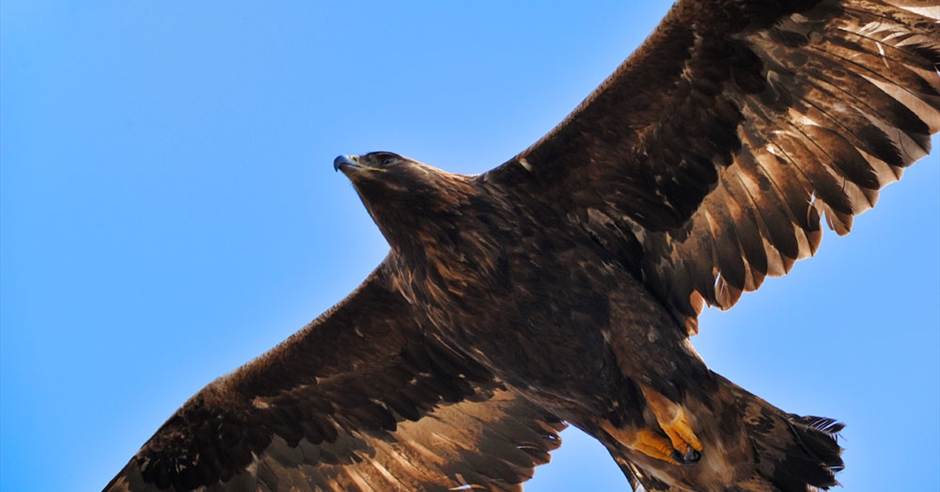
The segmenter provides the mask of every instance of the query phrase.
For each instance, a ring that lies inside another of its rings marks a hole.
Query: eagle
[[[832,487],[843,464],[837,434],[843,425],[833,419],[787,413],[711,371],[689,343],[705,305],[729,310],[744,293],[758,289],[766,277],[786,275],[796,261],[813,255],[820,245],[823,223],[838,234],[849,233],[854,217],[875,205],[880,188],[901,178],[903,169],[929,153],[930,135],[940,131],[940,7],[935,0],[680,0],[643,44],[569,116],[535,144],[492,170],[478,175],[453,174],[389,151],[336,157],[333,164],[350,182],[391,248],[386,258],[353,293],[275,348],[203,388],[166,421],[107,486],[105,491],[372,491],[517,490],[561,443],[557,434],[568,425],[577,426],[605,446],[634,489],[650,491],[804,491]]]

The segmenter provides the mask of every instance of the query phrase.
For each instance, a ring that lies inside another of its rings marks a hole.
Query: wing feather
[[[786,274],[797,260],[814,255],[822,239],[821,220],[840,235],[850,232],[855,216],[876,205],[879,189],[900,178],[903,168],[928,154],[931,134],[940,131],[940,11],[934,3],[911,0],[811,0],[764,2],[687,0],[678,2],[645,43],[555,129],[530,148],[481,178],[522,203],[529,199],[554,206],[560,217],[588,217],[576,223],[594,236],[671,309],[693,334],[697,329],[697,315],[705,304],[730,309],[744,292],[756,290],[766,277]],[[639,246],[621,247],[610,231],[619,233],[619,243]]]
[[[497,490],[521,490],[521,483],[531,477],[535,466],[548,461],[548,453],[560,444],[557,433],[565,426],[500,383],[484,368],[421,333],[422,314],[414,312],[395,289],[384,265],[345,300],[268,353],[208,385],[185,404],[157,432],[104,490],[109,491],[263,490],[268,491],[304,490],[317,491],[443,490],[469,485]]]

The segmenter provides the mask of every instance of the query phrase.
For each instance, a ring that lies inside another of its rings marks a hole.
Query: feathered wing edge
[[[690,320],[690,332],[696,332],[694,319],[704,303],[728,310],[744,292],[758,289],[766,276],[786,275],[796,260],[814,255],[822,239],[821,218],[840,236],[849,233],[855,216],[875,206],[880,188],[901,178],[903,169],[929,153],[930,135],[940,130],[940,77],[936,76],[940,55],[940,25],[934,20],[878,2],[849,0],[838,9],[825,3],[818,9],[786,17],[767,30],[742,37],[760,58],[768,85],[758,94],[731,94],[745,119],[736,131],[744,147],[735,153],[732,165],[719,171],[717,185],[685,226],[677,230],[649,234],[644,243],[649,254],[644,270],[651,285],[669,296],[669,302]]]
[[[582,228],[610,251],[695,334],[699,312],[707,304],[728,310],[744,292],[758,289],[765,277],[785,275],[797,260],[813,255],[822,241],[821,220],[841,235],[851,230],[853,217],[874,206],[880,188],[900,178],[904,168],[928,154],[931,134],[940,131],[940,29],[936,5],[914,0],[801,0],[766,2],[680,0],[645,43],[562,123],[529,149],[481,177],[521,203],[535,200]]]
[[[498,490],[521,490],[521,483],[531,477],[535,466],[548,462],[549,452],[560,445],[558,434],[565,425],[495,380],[486,370],[436,342],[424,338],[419,329],[420,322],[390,284],[386,268],[380,267],[356,292],[275,349],[205,387],[170,418],[104,490],[108,492],[235,490],[295,491],[446,490],[470,486]]]

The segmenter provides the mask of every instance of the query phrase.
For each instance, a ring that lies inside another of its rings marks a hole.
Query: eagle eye
[[[397,157],[390,156],[384,158],[381,163],[382,166],[388,166],[393,164],[397,161]]]

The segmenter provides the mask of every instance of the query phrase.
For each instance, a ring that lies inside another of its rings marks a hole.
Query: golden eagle
[[[802,491],[831,486],[843,465],[835,436],[842,425],[832,420],[785,413],[709,370],[688,342],[704,304],[726,309],[770,275],[781,275],[820,246],[822,218],[838,234],[848,233],[854,216],[875,205],[880,188],[900,177],[903,169],[928,153],[930,135],[940,130],[940,8],[934,0],[798,0],[792,1],[692,0],[678,2],[647,41],[565,120],[533,146],[484,175],[454,175],[388,151],[336,158],[333,166],[347,176],[392,248],[388,256],[355,292],[274,349],[204,388],[178,409],[105,489],[109,491],[270,490],[517,490],[560,443],[558,433],[569,422],[602,441],[634,487],[652,491]]]

